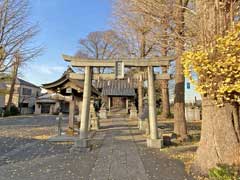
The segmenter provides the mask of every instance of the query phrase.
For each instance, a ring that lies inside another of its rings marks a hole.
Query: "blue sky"
[[[44,49],[43,54],[22,68],[21,75],[22,73],[22,78],[35,84],[39,85],[57,80],[67,68],[68,63],[63,60],[61,56],[63,54],[74,55],[78,48],[78,39],[86,37],[88,33],[95,31],[100,31],[110,29],[111,7],[111,0],[30,0],[31,10],[31,21],[38,24],[40,29],[40,32],[35,40],[37,44],[43,45]],[[196,94],[199,97],[194,91],[193,85],[190,89],[186,89],[186,99],[193,99]]]
[[[78,48],[78,40],[87,36],[88,32],[105,30],[110,28],[111,4],[111,0],[30,0],[31,10],[31,21],[38,24],[40,29],[40,32],[35,40],[37,44],[43,45],[44,49],[42,55],[36,58],[31,62],[24,66],[21,72],[23,79],[39,85],[53,81],[60,77],[63,72],[67,67],[68,63],[64,62],[61,56],[64,52],[64,54],[74,55]]]

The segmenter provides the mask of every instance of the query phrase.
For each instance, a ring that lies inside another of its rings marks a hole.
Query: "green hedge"
[[[6,117],[8,116],[12,116],[19,115],[20,114],[19,109],[14,105],[13,104],[10,108],[10,110],[6,110],[4,113],[5,118]]]

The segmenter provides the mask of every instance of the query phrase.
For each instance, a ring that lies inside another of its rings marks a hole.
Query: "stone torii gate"
[[[147,140],[147,146],[155,148],[161,148],[163,143],[161,138],[159,137],[158,133],[155,94],[154,79],[161,80],[166,79],[170,79],[170,75],[166,73],[164,74],[154,74],[153,67],[168,67],[170,61],[174,59],[174,57],[159,57],[151,59],[127,59],[115,60],[111,59],[107,60],[96,60],[80,58],[71,56],[63,55],[63,60],[70,62],[73,67],[80,67],[85,68],[85,74],[73,73],[69,74],[71,79],[84,80],[84,86],[82,108],[81,120],[80,133],[80,139],[76,143],[77,146],[81,148],[86,148],[88,145],[88,130],[89,116],[90,106],[91,86],[92,80],[97,80],[102,79],[107,80],[124,78],[124,67],[138,67],[147,68],[147,73],[137,74],[132,77],[138,79],[148,80],[148,96],[149,114],[149,118],[150,136]],[[99,74],[93,73],[92,68],[95,67],[108,67],[115,68],[115,74]]]

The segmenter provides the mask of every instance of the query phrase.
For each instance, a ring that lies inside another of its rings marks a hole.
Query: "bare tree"
[[[160,27],[156,26],[156,23],[147,16],[139,11],[135,10],[135,5],[133,0],[116,0],[113,9],[113,18],[112,22],[113,26],[118,34],[124,39],[126,43],[126,47],[128,48],[128,57],[140,57],[144,58],[159,55],[160,53],[156,50],[160,48],[159,47],[159,41],[163,36],[160,31]]]
[[[176,60],[176,64],[175,85],[175,89],[174,110],[174,118],[175,122],[174,127],[174,132],[179,135],[184,140],[187,136],[187,128],[185,116],[185,79],[183,71],[183,66],[181,60],[181,56],[184,50],[185,40],[184,42],[185,34],[185,16],[184,14],[188,5],[189,0],[177,0],[176,3],[177,11],[176,9],[175,20],[176,25],[175,32],[176,36],[175,41],[176,53],[178,56]]]
[[[124,44],[122,39],[112,30],[107,30],[109,31],[98,31],[89,33],[87,37],[84,39],[80,39],[79,43],[80,45],[78,52],[77,51],[76,56],[85,58],[102,60],[107,59],[114,58],[118,58],[124,56],[125,50]],[[100,71],[100,69],[97,70]],[[101,70],[104,71],[104,69]]]
[[[183,72],[183,67],[181,63],[181,56],[186,46],[192,38],[193,31],[188,27],[186,23],[187,19],[186,18],[190,16],[193,12],[192,8],[192,3],[188,0],[133,0],[137,11],[139,11],[145,14],[161,27],[165,29],[166,35],[165,33],[165,38],[167,38],[168,53],[175,54],[177,57],[175,61],[176,66],[175,83],[174,118],[175,121],[174,126],[174,132],[182,139],[187,139],[187,129],[185,117],[185,101],[184,103],[185,95],[185,80]]]
[[[170,115],[170,105],[169,88],[169,81],[167,80],[160,80],[162,101],[162,117],[164,118],[168,118]],[[166,17],[163,18],[163,23],[162,27],[164,27],[163,29],[163,33],[162,33],[164,37],[162,38],[161,39],[161,55],[164,56],[168,56],[169,48],[170,42],[169,44],[168,33],[168,18]],[[162,70],[163,73],[168,73],[168,69],[167,67],[163,67]]]
[[[120,48],[119,45],[122,46],[120,39],[114,31],[110,30],[106,31],[101,31],[93,32],[89,33],[89,34],[86,39],[80,39],[79,44],[80,44],[80,48],[76,55],[79,56],[85,56],[89,58],[98,59],[100,60],[107,59],[118,56],[120,52]]]
[[[159,47],[159,42],[162,35],[159,31],[159,28],[154,21],[153,21],[147,16],[139,11],[136,11],[134,1],[130,0],[116,0],[114,6],[113,21],[113,25],[116,30],[120,35],[125,40],[128,52],[128,56],[129,58],[133,57],[146,58],[161,54],[156,50],[160,48]],[[141,76],[141,71],[145,70],[140,68],[139,70],[138,91],[138,110],[140,114],[143,109],[143,82]]]
[[[12,102],[15,89],[15,85],[16,83],[17,77],[21,62],[21,58],[20,54],[16,54],[14,58],[14,62],[12,68],[11,79],[11,83],[9,92],[9,96],[6,108],[9,112],[12,104]]]
[[[17,53],[21,54],[22,58],[22,62],[29,60],[37,56],[43,49],[38,46],[33,45],[33,38],[37,35],[38,31],[37,25],[33,25],[29,20],[29,4],[28,0],[1,0],[0,3],[0,44],[1,52],[0,63],[0,72],[4,72],[10,67],[14,64],[14,57]]]
[[[15,87],[16,81],[21,64],[22,65],[28,61],[39,55],[42,50],[41,46],[37,46],[33,43],[34,37],[38,34],[38,29],[37,25],[33,25],[29,20],[29,4],[28,0],[1,0],[0,3],[0,55],[1,53],[0,60],[0,72],[4,74],[8,73],[9,68],[12,67],[12,72],[10,73],[11,79],[11,85],[9,93],[9,97],[7,105],[7,109],[9,110],[11,106]]]

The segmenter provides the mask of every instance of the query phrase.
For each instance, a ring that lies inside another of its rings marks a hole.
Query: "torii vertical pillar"
[[[82,99],[79,99],[78,102],[78,109],[79,113],[78,118],[78,129],[80,130],[81,114],[83,113],[81,113],[82,111]],[[78,134],[80,133],[79,131]]]
[[[129,101],[127,96],[126,101],[126,113],[128,113],[129,107]]]
[[[142,74],[139,74],[138,87],[138,114],[141,114],[143,110],[143,78]]]
[[[155,93],[154,80],[153,71],[153,67],[148,67],[148,95],[149,113],[149,122],[150,132],[150,136],[147,140],[147,146],[149,147],[156,148],[160,148],[163,146],[163,142],[162,139],[159,139],[157,122],[156,107],[156,100]]]
[[[69,125],[68,125],[70,130],[72,130],[73,132],[74,128],[74,119],[75,111],[75,107],[76,103],[75,105],[75,100],[74,96],[72,96],[70,101],[69,104]]]
[[[80,147],[81,148],[86,148],[88,145],[88,128],[89,120],[90,106],[91,88],[91,67],[87,66],[86,68],[85,66],[85,70],[84,87],[83,98],[81,116],[80,133],[80,138],[77,142],[76,140],[76,146]]]
[[[111,110],[111,97],[108,97],[108,103],[109,113]]]

